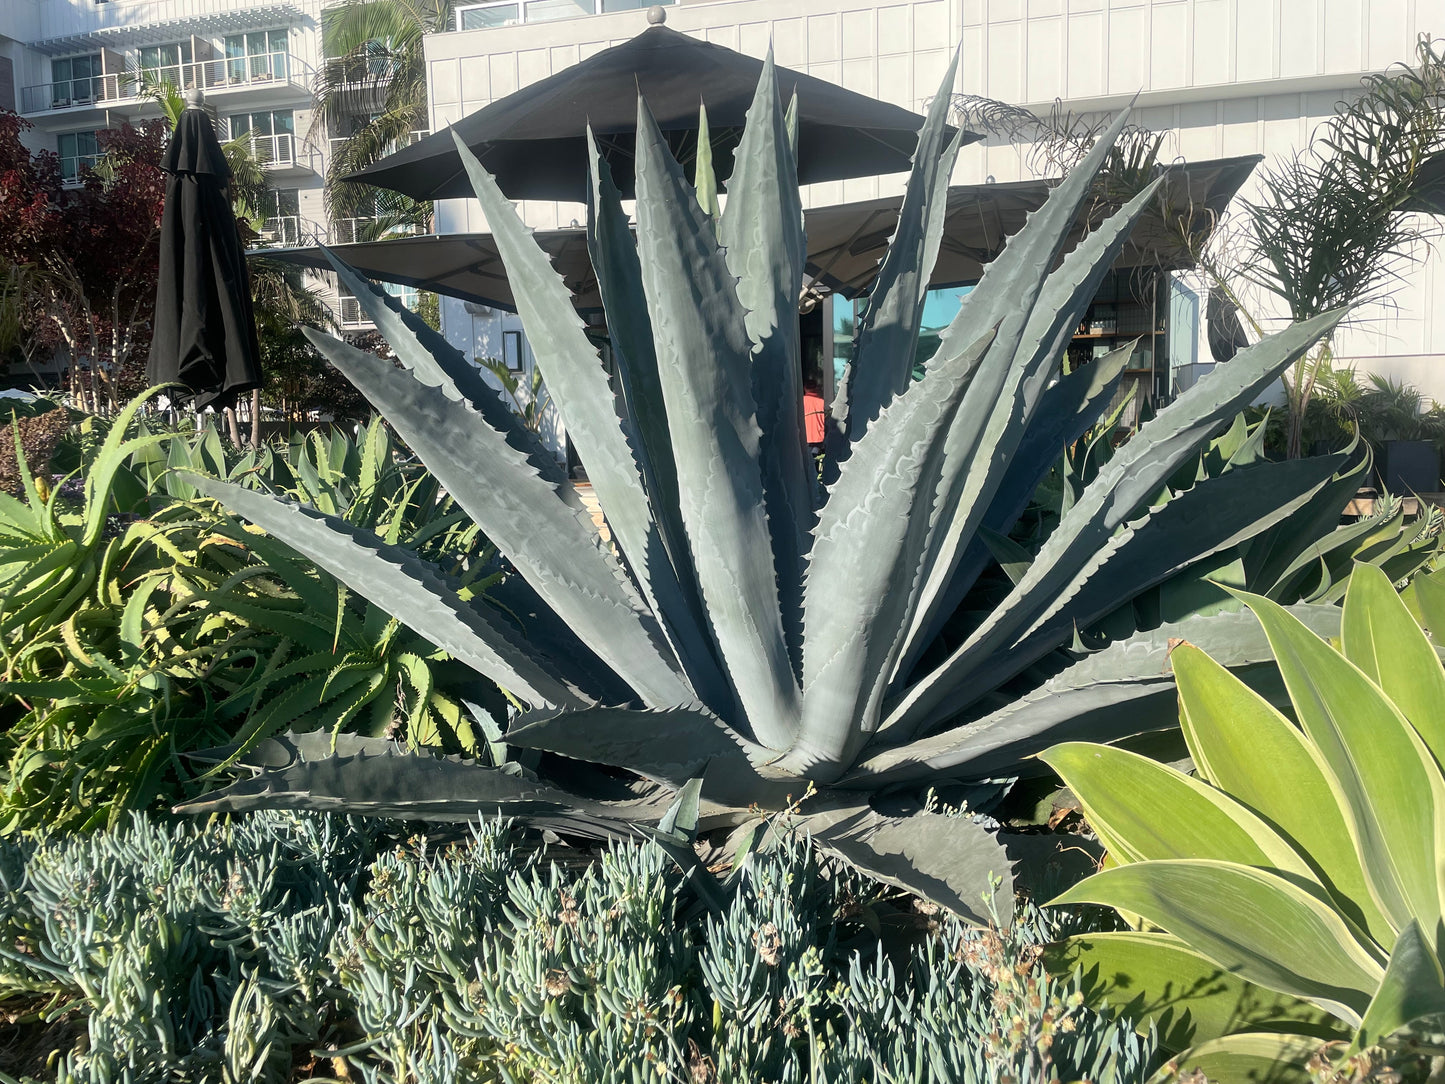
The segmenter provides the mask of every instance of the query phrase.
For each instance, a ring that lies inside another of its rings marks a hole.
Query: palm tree
[[[314,142],[340,132],[346,140],[335,145],[328,167],[325,193],[331,219],[372,218],[381,223],[372,233],[394,232],[401,227],[427,227],[432,205],[360,184],[346,183],[340,178],[376,162],[429,125],[423,38],[427,34],[451,29],[454,23],[453,0],[348,0],[322,13],[323,44],[327,57],[317,77],[313,121],[308,137]]]

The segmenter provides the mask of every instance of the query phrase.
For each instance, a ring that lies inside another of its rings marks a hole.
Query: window
[[[185,88],[195,84],[189,66],[192,61],[192,48],[189,41],[172,44],[142,47],[138,52],[137,61],[143,77],[151,82],[166,82],[177,88]]]
[[[294,116],[291,110],[234,114],[228,118],[229,138],[234,139],[249,133],[258,158],[263,165],[278,164],[293,164],[295,159],[294,144]]]
[[[234,83],[262,81],[287,78],[289,57],[288,32],[285,28],[225,36],[224,46],[227,63],[227,79]]]
[[[264,217],[262,235],[268,240],[282,245],[295,246],[301,244],[301,222],[299,214],[299,189],[269,189],[260,197],[260,210]]]
[[[102,97],[102,68],[101,55],[97,54],[53,59],[51,63],[52,73],[52,107],[56,107],[93,101]]]
[[[652,6],[654,0],[600,0],[602,13],[609,13],[646,8]],[[664,4],[674,3],[678,0],[660,0]]]
[[[505,365],[508,370],[514,372],[522,372],[524,359],[523,342],[523,333],[519,330],[505,330],[503,334],[503,352]]]
[[[58,152],[62,177],[68,181],[77,180],[81,169],[91,169],[100,156],[97,134],[94,130],[83,132],[65,133],[58,135]]]
[[[458,28],[462,30],[483,29],[515,24],[521,21],[521,3],[495,3],[462,8],[458,9]]]

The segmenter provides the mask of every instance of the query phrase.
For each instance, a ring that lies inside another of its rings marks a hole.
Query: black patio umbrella
[[[229,407],[240,392],[259,387],[262,379],[247,265],[228,190],[231,173],[206,111],[194,105],[184,109],[161,163],[168,174],[161,230],[158,286],[148,373],[151,385],[179,383],[191,391],[196,406]]]
[[[1400,210],[1437,215],[1445,215],[1445,151],[1439,151],[1425,161],[1421,167],[1412,191]]]
[[[627,41],[497,101],[347,178],[394,190],[419,200],[471,196],[470,186],[453,142],[453,132],[473,151],[509,198],[585,202],[588,179],[587,127],[590,123],[622,193],[632,195],[637,97],[642,94],[680,160],[689,162],[695,154],[700,102],[706,105],[716,174],[724,178],[731,175],[731,162],[762,68],[762,61],[657,25]],[[799,180],[804,184],[907,171],[923,116],[790,69],[776,68],[783,101],[798,93]],[[969,132],[964,142],[982,138]]]
[[[331,252],[365,276],[428,290],[489,307],[515,311],[515,301],[495,239],[487,232],[413,236],[333,246]],[[1114,266],[1118,269],[1145,267],[1169,271],[1194,266],[1194,257],[1179,235],[1179,221],[1188,220],[1191,233],[1205,236],[1260,160],[1259,155],[1188,163],[1171,167],[1158,199],[1145,210]],[[944,236],[929,284],[938,288],[977,281],[986,262],[996,256],[1005,238],[1021,229],[1026,216],[1042,207],[1056,181],[1042,180],[949,188]],[[859,297],[871,287],[883,251],[898,221],[901,195],[861,203],[805,209],[808,277],[847,297]],[[600,310],[601,300],[582,228],[537,231],[533,237],[548,254],[580,310]],[[332,266],[318,246],[259,249],[256,254],[295,266],[327,272]],[[1083,213],[1070,236],[1071,248],[1110,206]]]

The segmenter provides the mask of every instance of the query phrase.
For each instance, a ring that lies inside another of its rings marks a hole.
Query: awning
[[[93,49],[134,47],[175,42],[195,34],[221,34],[273,28],[292,23],[302,15],[300,9],[292,2],[266,5],[253,5],[229,11],[215,11],[157,21],[150,19],[155,13],[150,7],[139,8],[134,5],[106,4],[96,9],[102,19],[137,19],[134,23],[121,21],[86,32],[45,39],[28,44],[28,48],[46,55],[59,56]]]
[[[496,244],[488,233],[419,236],[335,246],[330,251],[368,277],[424,289],[486,306],[515,312],[515,303]],[[1115,267],[1178,270],[1194,265],[1187,246],[1181,243],[1181,223],[1196,235],[1206,233],[1261,159],[1260,155],[1192,163],[1172,168],[1157,200],[1140,221]],[[984,265],[1000,251],[1004,240],[1023,226],[1026,214],[1041,207],[1054,181],[950,187],[944,238],[930,284],[936,288],[977,282]],[[850,298],[867,292],[896,224],[902,196],[805,211],[808,250],[807,271],[814,281]],[[549,253],[582,311],[602,308],[586,245],[584,229],[537,231],[534,238]],[[254,249],[252,255],[313,269],[331,269],[319,247]],[[1084,220],[1074,231],[1074,243],[1085,234]],[[1092,218],[1099,220],[1108,208],[1096,208]]]

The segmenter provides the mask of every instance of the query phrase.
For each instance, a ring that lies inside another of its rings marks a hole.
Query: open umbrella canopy
[[[200,107],[185,108],[160,165],[168,172],[160,239],[159,276],[148,375],[151,384],[182,384],[191,392],[198,407],[229,405],[240,392],[261,386],[261,372],[248,273],[228,190],[231,173],[208,115]]]
[[[700,104],[705,103],[717,176],[730,177],[732,157],[762,69],[759,59],[658,26],[502,99],[348,177],[424,200],[471,196],[471,190],[453,142],[454,132],[474,152],[508,197],[585,202],[588,172],[587,127],[590,123],[621,191],[631,196],[637,99],[640,92],[681,161],[695,156]],[[785,101],[796,92],[798,100],[799,181],[811,183],[907,171],[923,119],[916,113],[779,66],[776,78]],[[981,137],[968,134],[965,143]]]
[[[1445,216],[1445,151],[1439,151],[1425,161],[1420,169],[1410,195],[1400,209],[1406,211]]]
[[[332,251],[349,265],[371,278],[417,287],[511,312],[516,306],[496,244],[488,233],[418,236],[337,246]],[[1181,220],[1197,235],[1206,232],[1261,159],[1255,156],[1199,162],[1173,167],[1155,205],[1143,214],[1115,267],[1146,266],[1169,270],[1192,266],[1193,259],[1179,232]],[[1026,214],[1042,206],[1054,181],[1032,181],[1024,183],[950,187],[944,237],[930,281],[934,287],[960,285],[978,280],[982,265],[996,254],[1004,239],[1021,228]],[[897,222],[901,196],[805,211],[808,276],[851,298],[866,292],[876,274],[878,261]],[[540,230],[535,237],[567,284],[579,310],[602,308],[583,229]],[[326,271],[332,267],[319,247],[260,250],[267,258]],[[1084,234],[1087,216],[1081,216],[1069,248]]]

